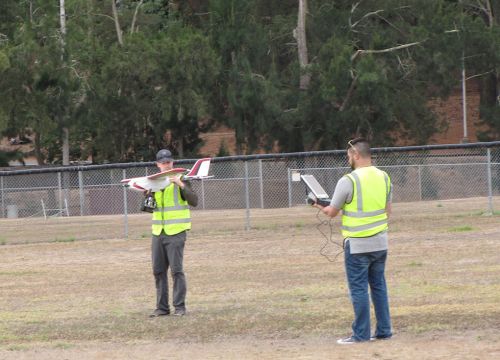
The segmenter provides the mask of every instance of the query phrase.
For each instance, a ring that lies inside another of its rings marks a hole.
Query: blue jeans
[[[374,306],[377,324],[374,336],[378,338],[386,338],[392,336],[387,290],[385,278],[384,274],[387,255],[387,250],[356,254],[350,254],[349,240],[345,246],[345,262],[346,272],[350,295],[354,310],[354,320],[352,326],[353,333],[352,337],[357,341],[366,341],[370,339],[370,305],[368,293],[368,284],[370,288],[371,298]]]

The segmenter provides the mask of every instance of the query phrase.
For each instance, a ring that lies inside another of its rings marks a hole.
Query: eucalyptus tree
[[[69,126],[70,113],[75,92],[79,89],[78,81],[73,75],[74,71],[67,55],[70,52],[63,48],[63,30],[60,26],[59,19],[66,21],[66,16],[59,17],[59,2],[31,1],[18,2],[14,5],[8,1],[1,3],[8,11],[8,15],[1,27],[7,30],[2,39],[7,45],[6,54],[11,66],[3,72],[0,87],[3,94],[0,103],[6,118],[5,128],[10,132],[20,135],[31,134],[34,140],[35,154],[39,164],[55,161],[61,161],[61,146],[64,141],[64,129]]]
[[[57,4],[45,4],[31,1],[17,7],[18,13],[13,14],[10,27],[8,55],[11,66],[3,72],[0,84],[2,94],[2,106],[7,117],[7,128],[21,135],[26,131],[34,133],[35,153],[39,163],[43,163],[45,155],[42,150],[46,139],[46,135],[57,129],[56,112],[52,106],[57,103],[61,95],[60,82],[64,77],[60,69],[60,53],[57,40],[57,19],[52,16],[57,13]]]
[[[277,67],[278,56],[271,44],[269,25],[273,21],[266,13],[269,9],[263,7],[260,1],[250,0],[212,0],[209,5],[209,32],[214,47],[220,56],[223,70],[219,79],[219,96],[218,101],[222,104],[221,108],[223,120],[231,127],[235,129],[238,153],[251,153],[259,148],[270,149],[275,138],[273,130],[281,113],[281,83]]]
[[[94,41],[96,59],[87,59],[91,72],[89,79],[89,93],[86,112],[82,113],[81,120],[92,139],[91,146],[95,161],[116,161],[149,160],[159,147],[169,146],[181,157],[196,154],[200,141],[198,135],[211,108],[208,99],[219,69],[218,59],[208,42],[208,38],[199,31],[184,24],[175,8],[164,9],[160,2],[138,2],[124,10],[125,2],[115,12],[120,18],[120,26],[124,29],[121,40],[113,40],[107,47],[101,36]],[[142,15],[137,15],[140,8]]]
[[[457,29],[457,35],[462,39],[464,48],[464,67],[466,80],[476,78],[480,85],[480,123],[487,125],[478,133],[480,140],[494,140],[500,138],[500,11],[500,0],[459,0],[458,2],[463,12],[463,17]]]
[[[155,103],[154,130],[157,135],[157,144],[161,143],[161,139],[167,130],[170,130],[167,141],[180,156],[195,155],[200,144],[199,134],[212,110],[212,106],[209,101],[220,69],[219,58],[210,45],[209,39],[198,30],[177,23],[172,25],[156,39],[155,52],[158,75],[156,82],[154,99]]]
[[[295,148],[312,149],[336,148],[344,146],[345,139],[358,135],[368,136],[377,145],[390,145],[398,138],[415,143],[423,143],[442,125],[426,104],[431,96],[447,96],[453,87],[458,85],[461,49],[460,40],[447,32],[454,29],[459,14],[455,5],[445,1],[434,0],[412,1],[379,0],[370,2],[330,1],[310,1],[309,18],[307,29],[311,81],[306,93],[298,95],[296,108],[288,113],[284,125],[291,122],[290,131],[295,130],[292,136],[282,137],[281,142],[293,141]]]

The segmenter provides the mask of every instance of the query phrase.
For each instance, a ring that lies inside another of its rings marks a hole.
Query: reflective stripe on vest
[[[176,206],[162,207],[158,207],[154,210],[157,211],[162,212],[169,211],[182,210],[189,209],[189,206],[187,205],[178,205]]]
[[[182,199],[180,195],[180,190],[178,186],[174,184],[171,184],[163,190],[154,194],[157,205],[153,213],[152,226],[152,233],[155,235],[159,235],[162,230],[168,235],[172,235],[191,229],[191,220],[189,207],[187,201]]]
[[[177,224],[183,223],[187,223],[191,222],[191,218],[185,218],[187,219],[182,219],[164,220],[153,220],[152,223],[158,225]]]
[[[372,166],[358,169],[347,175],[351,180],[353,184],[353,195],[351,203],[344,205],[342,219],[342,233],[344,237],[369,237],[387,229],[387,216],[386,212],[387,198],[390,188],[390,179],[386,173]]]

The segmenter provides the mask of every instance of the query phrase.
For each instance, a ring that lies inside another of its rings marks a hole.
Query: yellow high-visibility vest
[[[353,184],[353,194],[352,201],[343,207],[342,222],[342,234],[344,238],[351,237],[357,238],[362,237],[370,237],[388,228],[388,219],[386,211],[387,199],[391,186],[390,178],[384,171],[380,170],[373,166],[358,168],[346,176],[350,178]]]
[[[152,219],[152,233],[159,236],[162,230],[168,235],[174,235],[186,230],[191,230],[191,220],[189,207],[187,201],[181,198],[180,189],[177,185],[172,183],[163,190],[153,194],[157,205],[153,212]]]

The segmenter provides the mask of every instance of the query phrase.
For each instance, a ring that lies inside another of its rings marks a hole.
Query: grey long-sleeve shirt
[[[185,185],[183,189],[180,189],[181,196],[183,200],[187,201],[190,206],[196,207],[198,203],[198,198],[197,194],[193,191],[190,183],[186,181],[185,180],[184,185]]]

